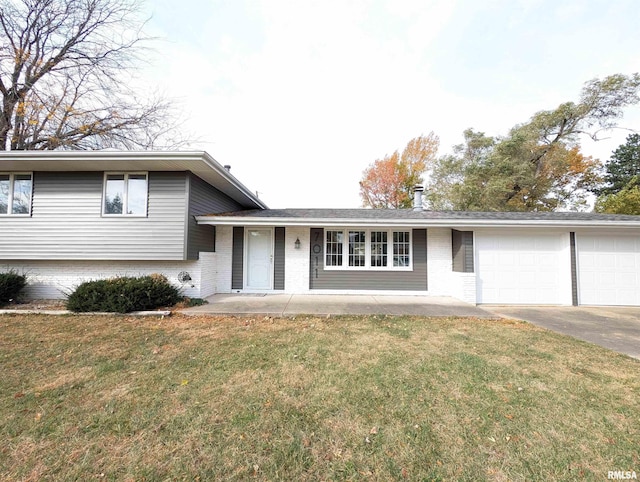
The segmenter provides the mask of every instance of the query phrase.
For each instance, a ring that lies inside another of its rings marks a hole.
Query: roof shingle
[[[575,212],[484,212],[462,211],[431,211],[427,210],[417,211],[410,209],[366,209],[281,209],[247,210],[209,215],[213,217],[218,217],[300,219],[318,219],[373,220],[382,220],[386,219],[403,220],[449,220],[472,221],[554,221],[558,222],[591,221],[615,221],[640,222],[640,216]]]

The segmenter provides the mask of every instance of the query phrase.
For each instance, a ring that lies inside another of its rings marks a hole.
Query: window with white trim
[[[325,266],[342,266],[343,262],[343,231],[334,231],[326,230],[326,257]]]
[[[0,215],[29,215],[31,211],[33,183],[33,177],[31,173],[5,173],[0,175]]]
[[[366,235],[365,231],[349,231],[349,238],[348,242],[349,246],[349,258],[348,263],[350,267],[358,267],[365,266],[366,248]]]
[[[371,247],[371,267],[386,267],[387,265],[388,241],[387,243],[388,235],[387,231],[372,231],[370,235],[371,239],[370,245]]]
[[[147,216],[148,192],[148,177],[147,173],[105,173],[104,186],[104,192],[103,215],[120,215],[143,216]]]
[[[409,232],[393,232],[393,265],[396,267],[405,267],[410,265],[410,245]]]
[[[351,229],[327,229],[325,233],[325,269],[363,269],[386,270],[400,270],[412,268],[411,251],[411,230]]]

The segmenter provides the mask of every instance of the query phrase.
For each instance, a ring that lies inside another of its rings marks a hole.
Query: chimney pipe
[[[416,185],[414,188],[414,199],[413,210],[416,211],[422,211],[423,209],[423,203],[422,199],[424,188],[422,185]]]

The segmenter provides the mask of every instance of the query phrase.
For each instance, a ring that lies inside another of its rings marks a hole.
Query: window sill
[[[413,271],[413,266],[401,267],[356,267],[328,266],[324,266],[323,270],[330,271],[376,271],[383,272],[406,271]]]

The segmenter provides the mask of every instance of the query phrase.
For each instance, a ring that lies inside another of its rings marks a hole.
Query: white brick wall
[[[302,293],[309,292],[309,269],[310,229],[307,227],[287,227],[285,238],[285,292],[290,293]],[[295,249],[295,244],[296,238],[300,240],[301,245],[300,249]]]
[[[217,253],[205,252],[199,252],[200,278],[200,284],[199,297],[204,298],[213,295],[216,291]]]
[[[453,287],[451,230],[448,228],[428,228],[427,233],[428,293],[432,295],[445,296],[452,296]]]
[[[452,278],[451,291],[450,295],[461,300],[469,303],[476,304],[476,273],[466,273],[452,272]]]
[[[118,276],[136,276],[162,272],[172,283],[182,287],[184,295],[194,297],[206,297],[216,293],[231,293],[232,237],[233,228],[229,226],[218,226],[216,233],[216,253],[200,253],[199,261],[166,261],[162,262],[142,261],[0,261],[0,270],[14,269],[28,275],[28,285],[25,291],[26,297],[35,299],[62,298],[82,281]],[[430,228],[427,233],[428,265],[428,294],[440,296],[452,296],[471,303],[476,303],[476,273],[454,273],[452,269],[451,248],[451,231],[447,228]],[[287,227],[285,239],[285,293],[309,293],[309,261],[310,231],[308,227]],[[183,285],[177,281],[177,274],[186,270],[193,280]],[[301,249],[295,250],[296,238],[300,240]]]
[[[183,295],[193,297],[201,297],[201,261],[101,261],[0,261],[0,271],[12,269],[27,276],[27,285],[22,295],[28,299],[58,299],[63,298],[82,282],[119,276],[138,276],[156,273],[164,274],[171,283],[181,288]],[[180,283],[177,278],[180,271],[187,271],[193,280],[184,284]]]
[[[231,272],[232,268],[232,246],[233,226],[216,226],[216,250],[214,262],[215,262],[215,293],[230,293],[232,284]]]
[[[452,248],[451,229],[447,228],[430,228],[427,230],[428,248],[428,282],[429,294],[441,296],[451,296],[472,304],[476,303],[476,273],[461,273],[452,271]]]

